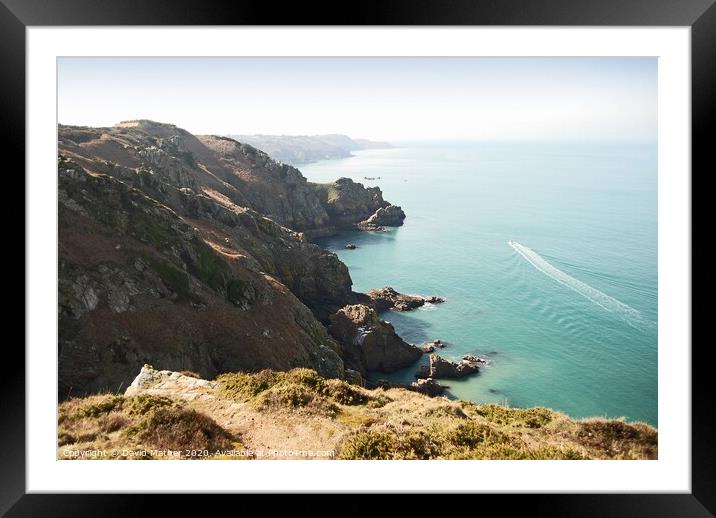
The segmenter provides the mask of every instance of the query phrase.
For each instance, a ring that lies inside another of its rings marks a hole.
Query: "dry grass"
[[[149,413],[147,418],[139,423],[135,433],[141,444],[163,450],[207,450],[211,452],[232,447],[233,441],[232,435],[222,428],[211,418],[194,410],[178,408],[161,408]]]
[[[62,403],[59,408],[58,423],[58,442],[60,458],[73,458],[72,451],[86,450],[119,451],[129,452],[112,458],[134,458],[130,452],[153,449],[178,451],[183,457],[186,450],[205,450],[214,451],[233,447],[235,437],[222,428],[210,417],[195,410],[186,408],[183,402],[173,400],[166,397],[144,394],[128,397],[111,394],[102,394],[80,399],[72,399]],[[145,455],[137,458],[152,458]]]
[[[183,397],[183,392],[145,393],[129,397],[106,394],[64,402],[60,407],[58,444],[64,448],[124,448],[131,452],[140,448],[220,450],[240,446],[249,450],[272,449],[332,450],[339,459],[534,459],[557,460],[595,459],[655,459],[658,454],[658,435],[655,429],[645,424],[603,419],[574,420],[563,414],[544,408],[515,408],[428,397],[402,389],[370,390],[338,380],[323,379],[313,370],[300,368],[285,372],[229,373],[218,376],[216,388],[207,389],[205,397]],[[249,458],[253,456],[232,457],[217,453],[212,459]]]
[[[225,398],[234,400],[238,402],[244,402],[250,400],[262,392],[268,389],[276,383],[277,377],[273,371],[269,370],[263,370],[256,374],[236,373],[228,373],[222,374],[216,378],[220,385],[220,394]]]
[[[310,369],[297,368],[286,372],[279,372],[264,370],[255,374],[239,373],[229,373],[218,376],[216,380],[220,383],[219,394],[223,397],[239,402],[249,402],[260,411],[268,411],[280,409],[301,410],[306,413],[334,416],[339,412],[339,405],[367,405],[374,408],[382,406],[389,401],[386,397],[336,379],[326,380]]]
[[[658,434],[654,428],[644,423],[634,423],[628,424],[622,420],[588,419],[579,423],[575,439],[581,444],[591,450],[595,450],[611,458],[626,459],[656,458],[658,451]]]

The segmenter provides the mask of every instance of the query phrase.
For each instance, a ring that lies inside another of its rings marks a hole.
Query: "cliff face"
[[[320,322],[328,323],[330,315],[355,300],[348,269],[336,256],[308,242],[308,235],[334,231],[336,227],[362,220],[371,209],[385,204],[380,193],[350,182],[339,197],[346,205],[339,219],[323,195],[324,187],[311,184],[293,167],[279,163],[251,147],[226,138],[209,136],[197,137],[174,126],[146,121],[132,121],[109,128],[59,127],[59,254],[60,396],[109,389],[128,383],[130,375],[146,361],[172,369],[190,369],[208,377],[224,371],[310,367],[329,377],[345,376],[340,347]]]
[[[113,178],[87,172],[74,163],[64,160],[59,167],[59,396],[106,390],[128,385],[138,367],[148,361],[177,370],[189,369],[210,377],[224,371],[255,370],[270,366],[283,370],[296,366],[310,366],[331,377],[343,377],[343,366],[338,346],[306,306],[277,278],[278,272],[291,274],[302,267],[290,257],[301,256],[306,263],[323,255],[312,246],[301,242],[295,235],[251,211],[232,213],[206,199],[186,196],[187,205],[206,204],[205,211],[216,210],[216,220],[201,216],[205,210],[197,209],[196,218],[182,217],[162,203]],[[253,255],[246,251],[260,241],[265,249],[286,248],[285,254]]]
[[[190,146],[191,150],[203,164],[209,162],[205,167],[228,184],[224,189],[219,191],[236,203],[251,207],[280,224],[301,232],[332,232],[334,225],[317,196],[313,187],[302,175],[298,169],[275,161],[266,154],[248,145],[239,143],[227,138],[212,136],[198,136],[199,146]],[[234,190],[242,194],[239,198],[234,194]]]
[[[346,178],[334,184],[320,185],[308,182],[298,169],[274,160],[265,153],[250,146],[225,137],[211,136],[195,136],[175,126],[148,121],[129,121],[110,128],[91,128],[59,126],[59,150],[86,168],[113,176],[122,175],[127,180],[126,170],[150,176],[157,182],[203,194],[230,208],[234,205],[253,209],[279,224],[304,233],[308,239],[333,233],[338,229],[357,224],[369,217],[379,209],[391,205],[384,201],[379,187],[368,189]],[[325,196],[328,189],[334,196]]]

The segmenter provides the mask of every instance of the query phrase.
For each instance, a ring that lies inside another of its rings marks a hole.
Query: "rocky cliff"
[[[280,280],[298,285],[303,296],[315,296],[315,283],[338,276],[340,289],[349,290],[350,282],[342,264],[292,233],[250,210],[232,212],[203,197],[188,194],[183,200],[189,208],[184,217],[141,191],[111,177],[90,173],[69,160],[61,161],[59,179],[59,395],[115,389],[130,382],[138,366],[149,361],[175,370],[190,369],[208,377],[229,370],[310,366],[331,377],[343,377],[343,363],[339,355],[340,348],[306,305]]]
[[[380,187],[365,188],[362,184],[355,182],[348,178],[340,178],[331,184],[314,184],[313,186],[322,206],[325,207],[333,229],[340,230],[354,229],[370,231],[377,230],[383,230],[382,226],[402,226],[405,215],[400,208],[392,205],[383,199]],[[387,211],[395,216],[388,222],[380,216]],[[402,218],[395,215],[395,208],[402,214]]]
[[[275,160],[265,153],[251,146],[226,137],[214,136],[195,136],[173,125],[144,120],[124,122],[109,128],[59,126],[59,151],[89,170],[136,182],[138,174],[152,182],[144,182],[143,189],[155,185],[152,195],[160,198],[167,194],[159,187],[164,185],[187,190],[210,197],[220,205],[231,208],[235,205],[253,210],[281,225],[305,234],[306,238],[329,235],[338,229],[354,226],[390,204],[383,199],[379,187],[367,189],[362,185],[345,178],[333,184],[321,185],[308,182],[298,169]]]
[[[349,180],[336,182],[336,197],[323,196],[329,187],[310,184],[297,169],[275,161],[250,146],[222,137],[192,135],[174,126],[146,121],[129,121],[110,128],[60,127],[58,167],[59,237],[59,396],[120,388],[128,383],[138,367],[147,362],[178,370],[188,369],[209,377],[225,371],[311,367],[327,377],[355,377],[344,369],[343,348],[325,329],[331,315],[361,297],[351,291],[352,282],[346,267],[336,256],[310,243],[306,234],[326,232],[363,220],[368,213],[386,205],[379,190],[366,188]]]

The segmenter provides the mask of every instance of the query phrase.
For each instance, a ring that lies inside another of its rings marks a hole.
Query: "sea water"
[[[306,165],[300,169],[310,181],[329,182],[343,176],[382,189],[385,199],[402,207],[407,215],[404,226],[381,233],[346,232],[318,243],[337,254],[348,266],[357,291],[389,285],[402,293],[443,296],[447,302],[404,313],[390,311],[382,314],[406,341],[418,344],[438,338],[450,344],[437,352],[452,361],[472,353],[490,360],[478,375],[462,380],[445,380],[451,396],[481,402],[553,408],[574,417],[603,416],[645,421],[657,426],[657,144],[646,142],[406,142],[393,149],[356,151],[353,157]],[[414,381],[415,365],[381,378],[407,383]],[[354,251],[343,248],[348,241],[358,245]]]

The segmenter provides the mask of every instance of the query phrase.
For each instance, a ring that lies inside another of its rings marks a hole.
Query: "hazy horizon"
[[[69,125],[110,126],[124,120],[145,119],[174,124],[195,134],[288,135],[292,136],[338,134],[393,143],[428,140],[657,140],[657,58],[391,58],[387,57],[207,58],[58,58],[58,122]]]

